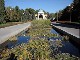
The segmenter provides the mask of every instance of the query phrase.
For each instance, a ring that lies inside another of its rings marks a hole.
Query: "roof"
[[[38,13],[44,13],[42,9],[40,9]]]

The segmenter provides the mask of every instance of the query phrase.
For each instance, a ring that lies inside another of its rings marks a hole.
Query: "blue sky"
[[[54,13],[65,8],[67,6],[71,4],[73,0],[5,0],[5,6],[11,6],[12,7],[19,6],[20,9],[32,8],[36,10],[41,9],[42,9],[48,12],[53,13]]]

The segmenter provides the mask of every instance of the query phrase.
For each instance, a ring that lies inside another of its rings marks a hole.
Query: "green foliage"
[[[21,20],[20,11],[18,6],[14,7],[16,8],[6,7],[6,16],[5,20],[8,22],[17,22]]]
[[[26,21],[35,19],[35,10],[31,8],[23,10],[23,9],[20,10],[18,6],[14,7],[16,8],[6,7],[6,15],[5,20],[8,22],[14,22],[12,21],[17,22],[15,21],[19,22],[18,21],[26,22]]]
[[[72,2],[69,7],[68,5],[64,10],[63,8],[62,12],[58,12],[58,20],[61,21],[70,21],[71,18],[71,22],[79,22],[80,18],[80,0],[73,0],[73,4]],[[57,20],[57,15],[56,18]]]
[[[19,13],[19,7],[17,5],[15,8],[16,13]]]
[[[4,4],[4,0],[0,0],[0,22],[1,24],[4,20],[5,16],[5,9]]]
[[[56,17],[56,13],[51,13],[47,12],[47,18],[50,19],[55,18]]]
[[[26,9],[30,14],[34,14],[35,12],[35,10],[31,8],[27,9],[29,8]]]
[[[55,34],[51,34],[50,31],[51,27],[50,24],[50,20],[33,20],[32,22],[32,26],[30,30],[29,29],[29,34],[26,35],[28,35],[32,37],[32,38],[37,37],[42,37],[47,36],[45,37],[50,37],[57,36]]]
[[[55,18],[55,14],[54,13],[50,13],[49,18]]]
[[[37,59],[41,60],[45,60],[43,59],[47,60],[45,59],[50,59],[50,54],[51,52],[49,42],[47,40],[43,40],[42,39],[38,40],[30,40],[30,43],[28,45],[28,50],[30,50],[30,51],[34,57],[35,60],[39,60]],[[30,46],[30,47],[29,48],[29,46]]]
[[[6,12],[5,17],[6,22],[14,22],[18,21],[16,22],[20,21],[25,22],[29,20],[34,20],[36,18],[35,15],[36,14],[40,11],[39,10],[35,10],[31,8],[26,8],[25,10],[21,9],[20,10],[18,6],[15,6],[15,8],[9,7],[5,7],[6,10],[4,11]],[[47,13],[48,17],[46,18],[51,19],[49,18],[54,18],[55,16],[55,14],[54,13],[50,13],[50,14],[43,10],[46,15]]]
[[[50,28],[50,20],[35,20],[33,21],[32,22],[32,26],[33,30],[35,28]]]
[[[73,5],[73,10],[72,12],[73,16],[72,14],[73,20],[73,22],[79,22],[80,18],[80,0],[74,0],[73,3],[74,7]]]
[[[50,59],[50,55],[51,51],[49,43],[47,40],[43,40],[41,39],[39,40],[31,40],[27,43],[29,44],[24,44],[24,43],[20,45],[15,47],[12,49],[11,48],[11,53],[12,53],[16,54],[14,55],[18,57],[16,58],[19,60],[23,59],[22,60],[30,59],[29,60],[33,59],[38,60],[45,60],[43,59],[48,60]]]
[[[54,57],[57,59],[54,60],[77,60],[80,59],[74,56],[70,57],[70,54],[66,53],[61,53],[63,54],[58,54]]]
[[[31,8],[27,8],[26,11],[29,13],[27,15],[29,20],[31,20],[35,19],[35,10]]]
[[[0,28],[8,27],[11,26],[19,24],[22,24],[24,22],[8,22],[6,23],[2,24],[4,23],[0,24]]]
[[[37,14],[39,11],[40,10],[35,10],[35,14]]]

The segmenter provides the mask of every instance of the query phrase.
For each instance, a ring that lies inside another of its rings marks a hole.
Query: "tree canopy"
[[[80,22],[80,0],[74,0],[72,4],[71,2],[71,5],[66,7],[66,8],[62,10],[62,12],[59,11],[58,13],[58,17],[59,21],[70,21],[71,18],[71,22]],[[56,19],[57,19],[57,18],[56,17]]]
[[[5,7],[4,0],[0,0],[0,22],[1,24],[4,20],[5,14]]]

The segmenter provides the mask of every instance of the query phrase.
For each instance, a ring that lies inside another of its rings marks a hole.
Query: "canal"
[[[53,43],[53,46],[56,46],[57,42],[56,44],[56,41],[60,41],[61,42],[61,46],[59,47],[57,47],[59,51],[59,53],[69,53],[70,55],[74,55],[80,57],[80,53],[78,48],[72,43],[68,40],[66,41],[67,40],[63,40],[63,36],[62,36],[57,32],[53,29],[51,29],[50,32],[51,34],[55,34],[59,37],[46,37],[45,35],[46,40],[47,38],[49,42],[50,41],[52,45]],[[8,42],[7,45],[8,48],[10,49],[16,46],[17,45],[19,45],[23,43],[28,43],[28,41],[29,41],[31,37],[26,35],[27,31],[25,31],[25,30],[21,32],[17,37],[17,41],[12,42],[14,41],[10,42]],[[39,38],[45,38],[43,37],[45,36],[41,37]]]
[[[79,56],[80,58],[80,52],[79,48],[76,47],[73,42],[70,41],[73,41],[69,39],[71,39],[70,37],[68,40],[64,40],[66,39],[62,40],[62,42],[63,46],[61,47],[59,47],[59,49],[61,52],[62,53],[68,53],[72,55]],[[60,36],[60,34],[53,29],[51,29],[51,33],[59,34]],[[61,37],[65,36],[61,34],[62,36],[59,37],[58,40],[61,39],[59,40],[63,39]],[[53,38],[53,40],[54,40],[54,39]],[[54,43],[53,42],[53,44],[54,44]]]

